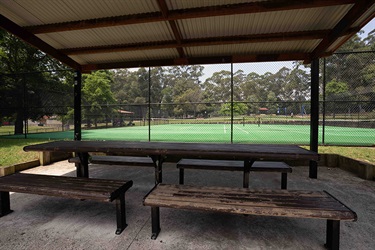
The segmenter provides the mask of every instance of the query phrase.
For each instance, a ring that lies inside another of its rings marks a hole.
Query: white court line
[[[244,130],[237,126],[234,127],[236,128],[246,133],[246,134],[250,134],[248,131]]]
[[[224,124],[224,134],[226,134],[226,126]]]

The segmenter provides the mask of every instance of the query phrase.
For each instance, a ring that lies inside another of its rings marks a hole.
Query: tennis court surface
[[[239,143],[259,143],[282,144],[289,144],[308,145],[310,142],[310,126],[306,125],[285,125],[263,124],[259,125],[255,124],[219,124],[167,124],[163,125],[143,126],[136,126],[82,130],[82,140],[115,140],[138,141],[163,141],[186,142],[206,142]],[[371,128],[360,128],[346,127],[326,126],[324,129],[324,139],[322,135],[322,127],[319,127],[319,143],[327,145],[344,145],[375,146],[375,129]],[[73,139],[73,131],[67,131],[63,132],[57,132],[28,134],[26,138],[35,138],[56,140]],[[4,138],[24,138],[24,135],[13,135],[11,136],[4,136]]]

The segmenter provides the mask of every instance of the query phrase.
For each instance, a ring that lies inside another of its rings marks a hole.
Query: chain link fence
[[[49,71],[47,72],[39,72],[11,74],[0,75],[0,135],[21,135],[27,137],[28,134],[39,133],[68,131],[73,128],[73,120],[67,120],[67,114],[73,110],[73,92],[71,71]]]
[[[98,101],[92,104],[83,97],[82,106],[82,119],[83,139],[115,139],[132,140],[241,143],[277,143],[310,144],[310,68],[295,62],[271,62],[267,63],[226,64],[216,65],[154,68],[131,71],[127,70],[121,73],[114,71],[115,87],[111,87],[116,102]],[[375,145],[375,51],[355,53],[337,53],[330,57],[320,61],[320,102],[319,143],[327,145]],[[16,133],[35,136],[43,132],[72,131],[64,136],[73,139],[73,81],[71,72],[39,72],[13,75],[0,75],[2,86],[2,95],[0,112],[0,135],[12,135]],[[23,126],[23,130],[15,129],[21,118]],[[49,81],[41,80],[47,73]]]

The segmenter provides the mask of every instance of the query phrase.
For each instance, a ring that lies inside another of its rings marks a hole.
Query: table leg
[[[156,156],[150,156],[154,163],[155,171],[155,185],[162,183],[162,165],[164,161],[164,157],[160,155]]]
[[[88,164],[89,154],[85,152],[86,153],[77,153],[77,154],[80,159],[80,163],[76,164],[77,170],[76,175],[77,173],[77,177],[84,177],[88,178],[89,176],[88,168]]]
[[[181,168],[179,170],[179,184],[183,185],[184,183],[184,170],[185,169]]]
[[[253,164],[256,161],[254,160],[245,160],[244,162],[244,166],[243,183],[243,187],[245,188],[249,188],[249,179],[250,169]]]
[[[281,173],[281,189],[287,189],[287,173]]]
[[[315,179],[317,179],[318,169],[318,163],[315,161],[309,161],[309,177]]]

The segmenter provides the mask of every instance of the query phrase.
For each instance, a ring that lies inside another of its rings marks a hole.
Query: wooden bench
[[[1,217],[13,211],[10,208],[10,197],[9,192],[14,192],[44,195],[76,199],[92,200],[102,202],[109,202],[116,201],[116,207],[117,227],[116,234],[120,234],[126,227],[125,200],[125,192],[133,185],[133,181],[112,180],[72,177],[29,174],[16,173],[11,175],[5,176],[0,178],[0,217]]]
[[[327,192],[323,191],[268,190],[254,190],[243,188],[211,187],[203,187],[184,185],[158,184],[145,196],[143,203],[146,206],[151,206],[152,232],[151,239],[156,239],[160,231],[160,214],[159,207],[209,211],[228,213],[253,215],[304,218],[327,219],[326,246],[331,249],[339,249],[339,241],[340,221],[357,221],[357,214],[347,207]]]
[[[179,184],[184,184],[184,169],[195,169],[212,170],[235,171],[243,171],[243,187],[248,189],[249,185],[249,171],[260,172],[281,172],[281,189],[287,189],[287,173],[292,173],[292,168],[284,162],[255,161],[250,167],[245,167],[244,161],[226,160],[218,160],[196,159],[181,159],[177,164],[177,168],[179,168]]]

